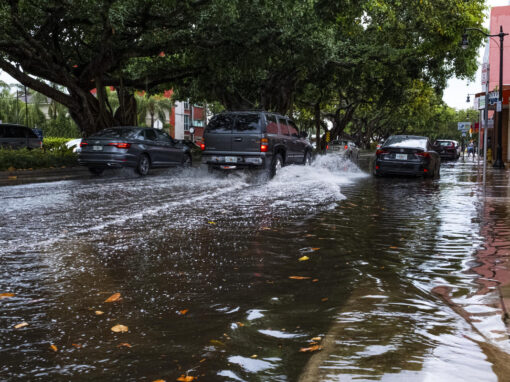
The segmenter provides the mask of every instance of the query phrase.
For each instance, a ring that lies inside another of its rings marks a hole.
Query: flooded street
[[[13,297],[0,299],[0,380],[93,380],[174,381],[185,375],[200,381],[339,381],[362,380],[401,381],[504,381],[510,378],[503,366],[510,348],[501,310],[492,304],[497,286],[483,267],[483,250],[494,226],[509,233],[508,180],[502,179],[500,191],[492,191],[484,203],[477,163],[460,161],[442,164],[440,180],[371,177],[365,163],[359,168],[330,155],[308,167],[288,166],[268,183],[246,174],[210,174],[204,169],[172,170],[142,178],[124,174],[107,173],[99,178],[4,187],[0,188],[0,293],[14,293]],[[110,329],[118,324],[128,327],[127,332],[115,333]],[[115,293],[121,293],[119,301],[104,302]],[[504,247],[506,237],[494,239]]]

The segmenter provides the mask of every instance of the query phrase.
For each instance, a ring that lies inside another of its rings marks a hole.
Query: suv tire
[[[311,164],[312,159],[310,151],[306,151],[305,153],[304,160],[303,164],[306,166],[310,166]]]
[[[279,171],[283,166],[283,160],[282,155],[278,153],[273,156],[269,171],[269,178],[272,179]]]

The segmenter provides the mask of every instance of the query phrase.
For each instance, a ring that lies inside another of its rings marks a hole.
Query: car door
[[[295,124],[291,119],[287,119],[288,128],[289,130],[291,150],[292,150],[293,160],[294,163],[303,163],[304,161],[305,148],[306,146],[304,141],[299,138],[299,132]]]
[[[169,165],[174,165],[182,163],[183,157],[183,152],[182,148],[178,147],[176,142],[166,133],[158,130],[156,130],[158,137],[158,143],[160,143],[159,150],[160,148],[161,158],[162,164]]]
[[[286,158],[284,158],[286,164],[294,163],[294,149],[292,145],[292,140],[290,136],[288,122],[286,118],[278,115],[278,120],[280,133],[281,143],[285,146],[286,152]]]
[[[248,153],[260,153],[260,143],[262,127],[261,113],[238,113],[236,119],[232,133],[231,149],[233,153],[237,153],[241,154]]]
[[[146,151],[147,151],[150,157],[152,167],[153,166],[160,166],[162,162],[161,153],[161,146],[157,140],[157,135],[154,129],[146,128],[144,131],[144,143],[146,147]]]

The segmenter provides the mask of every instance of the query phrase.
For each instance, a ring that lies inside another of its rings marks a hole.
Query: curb
[[[65,167],[61,168],[51,168],[28,170],[0,171],[0,186],[6,186],[23,184],[55,181],[84,178],[90,175],[88,169],[84,167]]]

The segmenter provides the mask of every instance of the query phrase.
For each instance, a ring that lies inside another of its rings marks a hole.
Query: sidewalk
[[[62,168],[53,168],[29,170],[0,171],[0,186],[5,186],[22,184],[44,182],[58,181],[62,180],[79,179],[90,176],[88,169],[84,167],[66,167]]]

